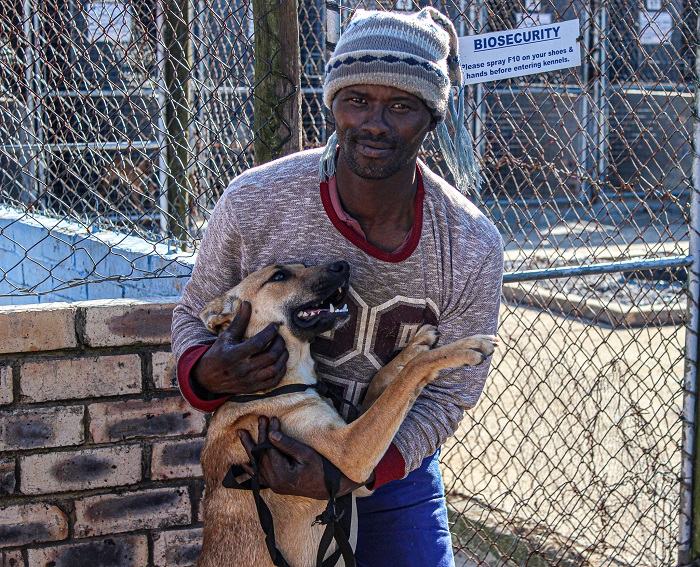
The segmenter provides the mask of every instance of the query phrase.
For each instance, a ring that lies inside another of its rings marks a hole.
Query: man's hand
[[[320,455],[312,448],[281,433],[279,418],[274,417],[270,420],[266,417],[260,416],[258,426],[258,442],[262,443],[269,438],[275,449],[268,449],[262,457],[259,468],[261,486],[272,489],[274,493],[300,496],[322,500],[330,498],[325,486],[322,460]],[[341,474],[340,489],[337,496],[341,496],[374,480],[374,475],[365,483],[356,483]],[[247,431],[239,430],[238,434],[251,462],[253,461],[252,450],[256,443]],[[252,476],[253,470],[249,463],[242,467]]]
[[[196,383],[206,390],[215,394],[248,394],[275,387],[285,374],[288,355],[284,340],[277,332],[278,324],[271,324],[254,336],[244,341],[244,335],[251,316],[251,305],[247,302],[241,302],[238,312],[227,329],[222,332],[217,339],[192,369],[192,376]]]

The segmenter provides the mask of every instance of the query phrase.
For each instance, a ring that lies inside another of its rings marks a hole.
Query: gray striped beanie
[[[423,100],[430,110],[437,122],[442,122],[447,112],[451,84],[460,84],[461,72],[458,61],[458,48],[456,31],[450,20],[433,7],[427,7],[414,14],[401,14],[393,12],[357,10],[340,39],[332,56],[327,63],[323,87],[324,103],[329,109],[338,90],[352,85],[367,84],[394,87],[412,94]]]

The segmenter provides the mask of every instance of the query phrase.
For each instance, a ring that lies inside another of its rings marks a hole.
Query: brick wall
[[[122,299],[0,308],[0,567],[193,566],[198,553],[201,534],[200,505],[203,487],[199,462],[207,416],[188,407],[174,386],[174,363],[169,349],[172,302]]]

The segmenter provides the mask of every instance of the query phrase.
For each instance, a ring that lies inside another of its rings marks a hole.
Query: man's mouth
[[[364,156],[376,158],[384,157],[395,150],[395,145],[386,141],[380,141],[368,139],[355,139],[355,144],[359,152]]]

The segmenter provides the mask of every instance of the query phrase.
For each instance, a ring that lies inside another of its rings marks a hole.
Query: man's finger
[[[222,332],[220,337],[229,342],[239,343],[243,341],[244,335],[249,322],[252,310],[250,303],[246,301],[242,301],[237,312],[230,325]]]
[[[243,430],[238,430],[238,435],[250,461],[253,461],[252,449],[254,448],[255,444],[251,435],[247,431]]]
[[[258,333],[249,339],[240,344],[240,355],[251,357],[264,351],[275,337],[277,335],[278,327],[278,323],[271,323]]]
[[[263,352],[249,357],[250,368],[254,370],[257,369],[262,369],[275,364],[283,354],[287,353],[288,354],[285,343],[283,338],[278,334]]]
[[[290,458],[298,462],[304,461],[307,456],[313,449],[299,442],[292,438],[285,435],[279,431],[273,431],[269,433],[269,438],[273,446]]]
[[[268,438],[268,427],[269,423],[268,418],[264,416],[260,416],[258,420],[258,444],[264,443]]]

